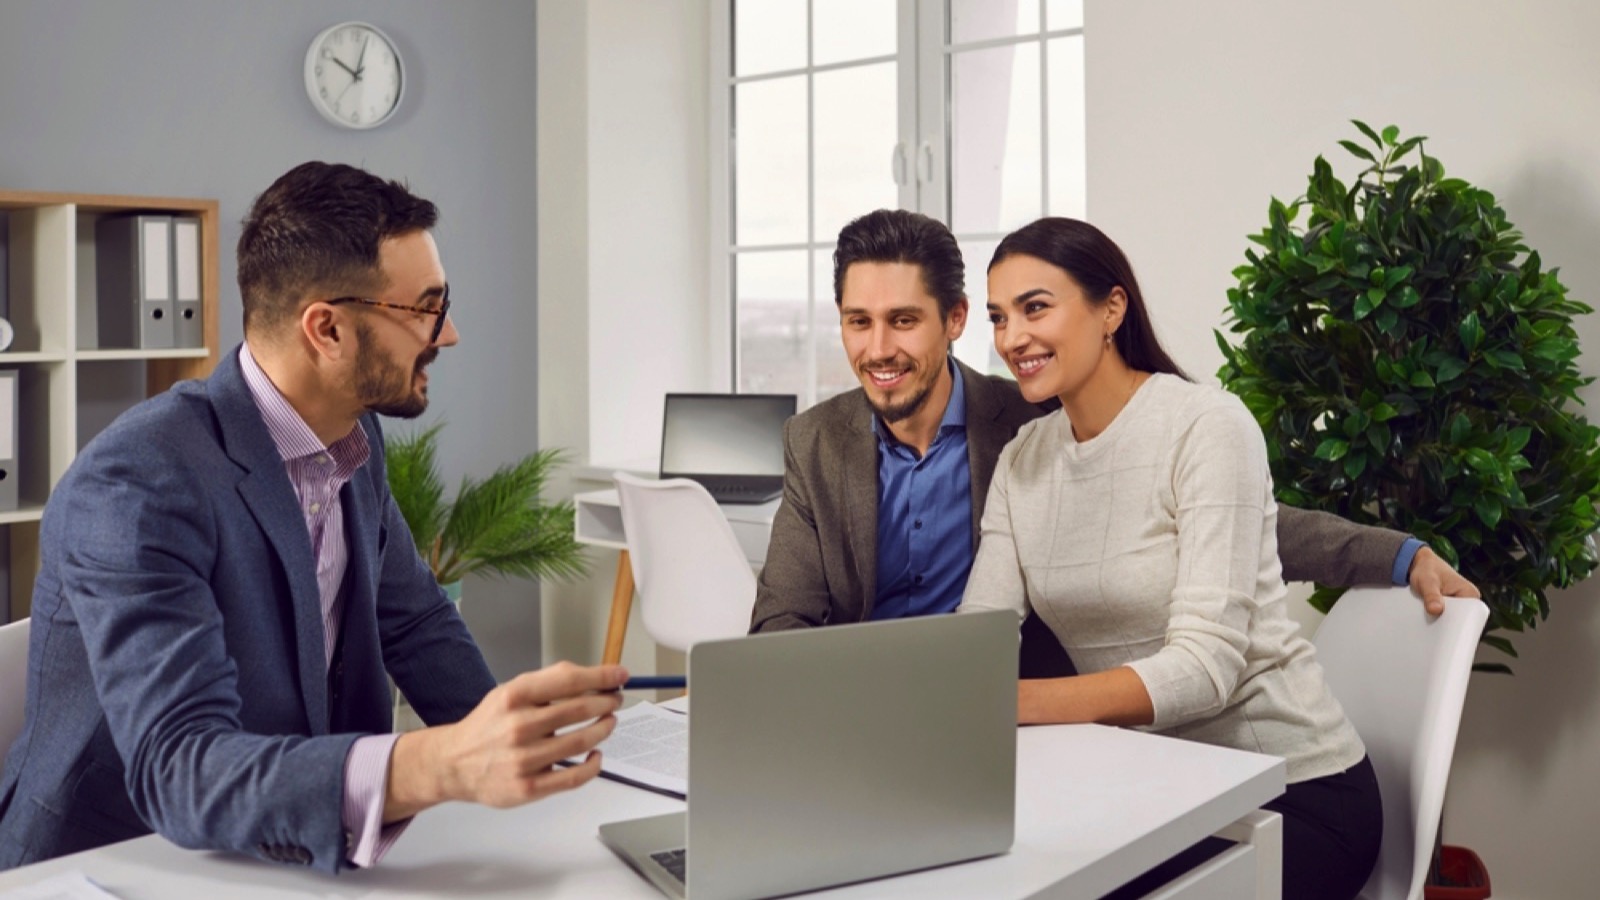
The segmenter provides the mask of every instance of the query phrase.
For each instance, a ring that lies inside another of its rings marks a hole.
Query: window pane
[[[966,269],[966,289],[969,301],[968,323],[961,337],[955,342],[954,353],[959,360],[981,373],[1009,375],[1008,370],[993,349],[993,328],[988,320],[987,267],[998,242],[991,240],[958,239]]]
[[[816,296],[814,307],[814,330],[816,342],[817,403],[860,385],[843,349],[839,313],[833,297],[832,247],[813,251],[814,257]]]
[[[806,394],[808,346],[807,251],[741,252],[735,256],[734,272],[739,357],[738,390],[742,392]]]
[[[952,57],[951,140],[951,228],[958,233],[1008,231],[1041,215],[1040,81],[1038,44],[1032,43],[955,53]]]
[[[801,68],[806,65],[806,0],[733,0],[733,17],[734,75],[739,76]]]
[[[801,243],[807,240],[807,124],[805,75],[741,84],[734,86],[735,198],[735,242],[741,245],[765,243]]]
[[[1083,0],[1046,0],[1046,26],[1048,30],[1057,30],[1083,27]]]
[[[813,0],[813,65],[819,65],[895,54],[897,47],[897,13],[895,0]]]
[[[1086,184],[1083,37],[1051,39],[1048,43],[1049,214],[1083,219],[1086,215]]]
[[[950,42],[957,44],[1028,34],[1037,34],[1040,27],[1040,10],[1038,0],[950,0]]]
[[[815,242],[834,241],[840,229],[854,218],[878,208],[892,208],[898,206],[898,188],[893,179],[891,159],[897,139],[897,70],[893,62],[819,73],[814,77],[815,163]]]

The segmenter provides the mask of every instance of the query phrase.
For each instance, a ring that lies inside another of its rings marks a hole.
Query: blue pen
[[[622,690],[646,690],[685,689],[687,685],[687,676],[659,675],[657,676],[636,676],[629,678],[623,686]]]

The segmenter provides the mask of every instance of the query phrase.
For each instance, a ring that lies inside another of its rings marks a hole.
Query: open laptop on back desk
[[[1015,813],[1017,623],[1013,613],[997,611],[817,628],[695,644],[687,661],[693,690],[689,723],[688,811],[601,825],[600,836],[622,858],[669,896],[703,900],[772,897],[1003,853],[1012,845]]]
[[[701,483],[718,503],[764,503],[781,495],[784,467],[783,424],[796,411],[797,401],[794,395],[754,394],[692,394],[668,393],[665,398],[659,476],[665,478],[686,477]]]

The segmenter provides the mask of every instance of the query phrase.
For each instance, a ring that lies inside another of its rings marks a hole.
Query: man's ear
[[[345,320],[338,308],[324,302],[312,302],[301,311],[299,319],[299,329],[302,338],[315,355],[335,361],[354,351],[354,333],[350,323]]]
[[[961,336],[967,323],[969,304],[967,298],[963,296],[954,304],[945,318],[945,326],[947,341],[954,342]]]

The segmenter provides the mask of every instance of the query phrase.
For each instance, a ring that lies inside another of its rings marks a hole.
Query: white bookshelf
[[[0,528],[9,544],[10,619],[27,615],[38,558],[38,524],[50,493],[81,448],[114,413],[185,378],[202,377],[210,372],[218,356],[219,267],[218,262],[218,205],[216,200],[0,191],[0,210],[7,222],[0,239],[4,244],[7,273],[5,287],[7,315],[16,332],[11,348],[0,352],[0,368],[19,372],[17,467],[19,508],[0,511]],[[198,216],[201,223],[201,279],[204,346],[197,349],[162,350],[80,347],[80,335],[91,335],[86,317],[94,314],[94,224],[103,215],[139,211]]]

